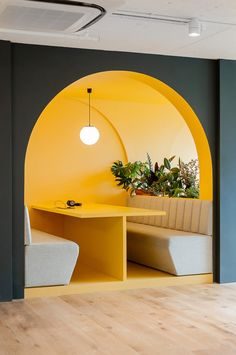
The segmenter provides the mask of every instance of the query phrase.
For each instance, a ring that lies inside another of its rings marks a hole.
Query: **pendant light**
[[[95,126],[91,125],[91,111],[90,100],[90,96],[92,92],[92,88],[87,88],[87,91],[89,99],[89,106],[88,104],[89,112],[89,118],[88,125],[83,127],[80,132],[80,138],[83,143],[87,145],[91,145],[96,144],[99,139],[100,135],[99,131]]]

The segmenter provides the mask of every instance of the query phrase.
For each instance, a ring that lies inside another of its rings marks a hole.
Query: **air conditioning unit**
[[[0,6],[0,32],[15,33],[31,33],[64,34],[74,34],[90,26],[102,18],[106,13],[104,6],[71,0],[60,1],[58,0],[48,0],[44,1],[40,0],[23,0],[7,1],[1,1]]]

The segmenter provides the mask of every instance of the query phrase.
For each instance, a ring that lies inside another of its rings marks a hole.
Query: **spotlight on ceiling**
[[[193,19],[189,22],[189,31],[188,33],[190,37],[197,37],[201,35],[201,26],[200,22],[196,19],[195,18]]]

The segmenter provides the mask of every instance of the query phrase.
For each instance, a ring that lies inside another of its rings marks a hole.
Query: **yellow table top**
[[[78,218],[97,218],[108,217],[143,216],[162,216],[166,215],[166,211],[148,209],[119,206],[104,204],[84,204],[78,207],[65,209],[53,206],[47,205],[36,205],[30,206],[34,209],[49,212],[70,216]]]

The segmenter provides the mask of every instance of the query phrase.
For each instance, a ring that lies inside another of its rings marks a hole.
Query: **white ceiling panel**
[[[149,53],[217,59],[219,58],[232,59],[236,59],[236,0],[125,0],[98,0],[93,2],[104,6],[109,10],[103,19],[92,26],[89,30],[80,32],[76,35],[61,34],[60,36],[53,33],[49,35],[28,33],[20,34],[0,33],[0,38],[18,42],[73,47]],[[188,23],[177,23],[161,22],[156,19],[147,19],[122,17],[112,14],[114,13],[137,14],[144,17],[168,16],[184,20],[185,22],[192,18],[197,17],[202,24],[202,33],[200,37],[192,38],[188,36]]]

